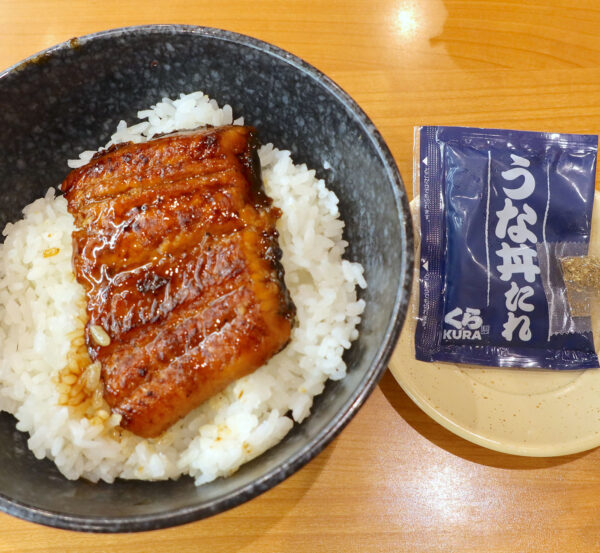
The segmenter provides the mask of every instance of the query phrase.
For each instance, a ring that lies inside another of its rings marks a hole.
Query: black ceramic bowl
[[[49,461],[37,461],[27,448],[27,436],[15,430],[15,419],[3,413],[0,417],[0,509],[28,520],[67,529],[112,532],[137,531],[173,526],[215,514],[251,499],[291,475],[322,450],[346,425],[372,391],[386,367],[405,318],[410,289],[413,252],[409,209],[403,184],[391,154],[373,124],[353,100],[328,78],[295,56],[263,42],[227,31],[187,26],[157,25],[106,31],[57,45],[0,74],[0,227],[19,218],[21,209],[63,179],[68,171],[65,161],[84,149],[95,149],[106,142],[120,119],[134,121],[136,112],[166,97],[201,90],[244,117],[247,123],[257,126],[262,140],[291,151],[295,160],[316,169],[340,198],[340,211],[346,223],[347,257],[363,264],[369,288],[360,295],[367,301],[358,339],[347,354],[348,375],[343,381],[329,382],[323,394],[316,399],[311,416],[276,446],[229,477],[197,488],[191,478],[155,483],[120,480],[111,485],[65,480]]]

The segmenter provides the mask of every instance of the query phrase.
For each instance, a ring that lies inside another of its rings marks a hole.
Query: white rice
[[[119,416],[106,413],[101,420],[83,417],[77,409],[61,405],[58,375],[67,363],[71,334],[82,336],[84,291],[74,279],[71,266],[73,221],[62,196],[55,196],[54,189],[24,209],[24,218],[15,224],[8,224],[4,231],[5,240],[0,249],[0,409],[13,413],[18,420],[17,429],[30,434],[28,445],[37,458],[50,458],[67,478],[112,481],[116,478],[159,480],[190,474],[198,485],[228,475],[281,440],[292,427],[309,415],[313,398],[323,390],[326,379],[342,379],[347,371],[341,356],[357,336],[356,328],[365,304],[356,297],[356,286],[366,287],[361,265],[341,259],[347,245],[342,239],[343,222],[339,217],[336,196],[305,166],[294,166],[288,151],[280,151],[268,143],[259,151],[266,190],[283,213],[278,225],[286,282],[297,308],[297,325],[293,330],[290,344],[255,373],[239,380],[181,420],[157,439],[143,439],[127,432],[115,439]],[[122,120],[108,145],[126,141],[140,142],[159,134],[206,124],[220,125],[234,122],[231,107],[221,108],[199,91],[173,100],[167,99],[137,115],[144,121],[130,127]],[[85,164],[95,152],[84,152],[78,160],[69,162],[71,168]]]

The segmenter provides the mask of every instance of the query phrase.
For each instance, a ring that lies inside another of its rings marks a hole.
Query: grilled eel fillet
[[[295,309],[284,283],[275,223],[281,214],[263,190],[254,128],[239,126],[226,126],[172,134],[144,143],[118,145],[96,155],[89,164],[71,172],[61,186],[75,220],[73,264],[76,278],[86,289],[89,321],[86,327],[86,341],[91,358],[101,362],[105,398],[113,411],[122,415],[121,426],[143,437],[154,437],[235,380],[256,370],[289,342]]]

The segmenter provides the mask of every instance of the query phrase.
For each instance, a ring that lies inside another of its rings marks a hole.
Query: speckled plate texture
[[[600,369],[570,371],[531,369],[513,369],[459,365],[448,363],[426,363],[415,360],[414,345],[416,308],[418,300],[418,286],[414,287],[409,313],[409,320],[390,362],[390,369],[407,394],[430,416],[451,431],[468,440],[493,450],[516,455],[544,457],[576,453],[600,446]],[[600,256],[600,193],[596,191],[589,255]],[[595,344],[600,343],[600,306],[597,302],[591,306]],[[412,208],[418,210],[413,201]]]
[[[346,223],[345,237],[350,244],[346,257],[363,264],[369,289],[361,293],[367,305],[360,328],[360,336],[346,356],[348,375],[343,381],[330,382],[314,404],[312,415],[275,447],[243,467],[233,476],[196,488],[190,478],[164,482],[118,481],[112,485],[65,480],[49,461],[37,461],[26,448],[27,436],[16,431],[13,417],[0,415],[0,508],[8,513],[39,523],[76,530],[111,532],[138,531],[171,526],[207,517],[251,499],[291,475],[323,449],[350,420],[379,381],[396,342],[407,310],[412,272],[412,229],[404,186],[390,152],[375,127],[354,101],[327,77],[293,55],[252,38],[220,30],[186,26],[158,25],[112,30],[80,38],[55,46],[0,74],[0,226],[19,218],[21,209],[63,179],[68,172],[66,160],[106,142],[119,120],[133,121],[137,112],[164,98],[201,89],[258,128],[262,140],[291,151],[295,161],[316,169],[340,198],[340,211]]]

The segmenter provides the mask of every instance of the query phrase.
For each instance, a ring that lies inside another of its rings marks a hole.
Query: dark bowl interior
[[[329,382],[323,394],[316,399],[312,414],[302,425],[297,425],[280,444],[240,469],[234,476],[196,488],[190,478],[158,483],[119,481],[111,485],[65,480],[49,461],[37,461],[26,447],[27,436],[17,431],[12,416],[0,415],[0,510],[36,522],[75,530],[112,532],[145,530],[176,525],[215,514],[260,494],[299,469],[329,443],[357,411],[379,380],[395,344],[406,313],[412,263],[412,242],[409,210],[404,187],[390,152],[369,119],[347,94],[321,73],[289,53],[249,37],[207,28],[159,25],[108,31],[60,44],[0,74],[0,226],[20,218],[20,209],[60,182],[68,172],[66,160],[106,142],[119,120],[134,121],[136,112],[166,97],[201,90],[245,117],[246,122],[258,127],[261,139],[291,151],[295,160],[315,169],[338,195],[349,248],[346,256],[363,264],[369,287],[361,295],[367,302],[358,339],[347,354],[348,375],[343,381]]]

